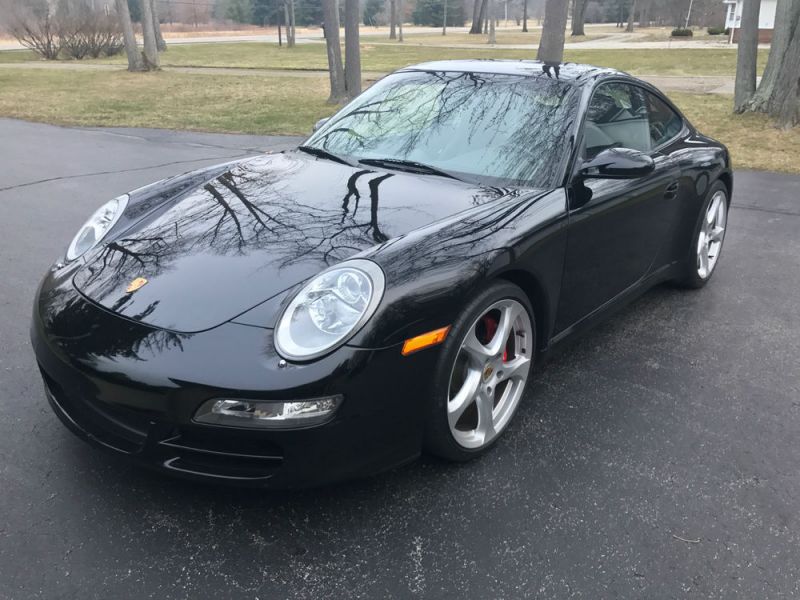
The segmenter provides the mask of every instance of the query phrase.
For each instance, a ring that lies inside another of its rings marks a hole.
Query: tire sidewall
[[[452,326],[444,344],[435,368],[426,422],[424,439],[425,449],[435,455],[451,460],[466,461],[485,453],[503,434],[510,424],[529,387],[536,353],[537,335],[535,316],[530,302],[524,291],[513,283],[502,281],[495,281],[478,291],[465,306]],[[532,328],[531,369],[519,402],[504,429],[483,447],[476,449],[465,448],[456,441],[451,432],[447,416],[447,406],[450,381],[454,365],[464,339],[470,328],[490,305],[505,299],[512,299],[520,302],[528,313]]]

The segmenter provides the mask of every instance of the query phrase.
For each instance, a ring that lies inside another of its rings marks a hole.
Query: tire
[[[728,190],[724,183],[718,180],[710,188],[703,203],[691,240],[692,240],[681,267],[682,275],[678,282],[683,287],[691,289],[698,289],[704,287],[712,277],[716,269],[723,249],[726,230],[729,204],[729,195]],[[700,255],[702,242],[701,236],[708,236],[708,221],[710,208],[717,198],[721,199],[720,205],[722,213],[716,215],[717,220],[722,217],[721,234],[716,226],[711,228],[715,231],[714,235],[719,237],[719,244],[712,257],[708,254],[712,251],[708,245],[706,248],[706,270],[702,268]]]
[[[499,438],[510,422],[525,393],[531,377],[536,345],[536,330],[533,310],[527,295],[515,284],[496,280],[474,296],[452,325],[435,369],[431,399],[426,417],[424,447],[429,453],[448,460],[462,462],[484,454]],[[471,401],[460,401],[468,397],[474,385],[476,392]]]

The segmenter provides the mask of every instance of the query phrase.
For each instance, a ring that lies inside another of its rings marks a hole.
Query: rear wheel
[[[691,247],[684,264],[684,276],[681,282],[687,287],[694,288],[703,287],[710,279],[718,263],[721,254],[727,226],[728,202],[728,194],[726,186],[722,182],[718,181],[711,186],[696,226]]]
[[[522,289],[510,283],[496,282],[481,293],[467,306],[452,328],[444,347],[435,376],[434,395],[426,426],[426,450],[444,458],[461,461],[467,460],[486,451],[503,432],[514,415],[527,386],[535,352],[535,324],[530,303]]]

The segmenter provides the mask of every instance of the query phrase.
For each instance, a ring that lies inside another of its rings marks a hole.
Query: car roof
[[[496,59],[467,59],[465,60],[446,60],[426,62],[408,66],[398,71],[465,72],[502,74],[535,77],[546,76],[579,85],[583,85],[602,76],[611,76],[616,75],[630,77],[627,73],[609,68],[577,63],[562,63],[558,65],[547,64],[537,60]]]

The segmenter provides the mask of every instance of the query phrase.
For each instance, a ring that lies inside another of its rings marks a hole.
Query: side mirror
[[[326,123],[330,120],[330,117],[326,117],[319,120],[315,123],[312,129],[312,132],[316,132],[319,129]]]
[[[655,164],[652,158],[640,151],[627,148],[610,148],[601,152],[593,158],[583,163],[580,170],[581,175],[585,178],[612,179],[632,179],[642,177],[651,173],[655,168]]]

